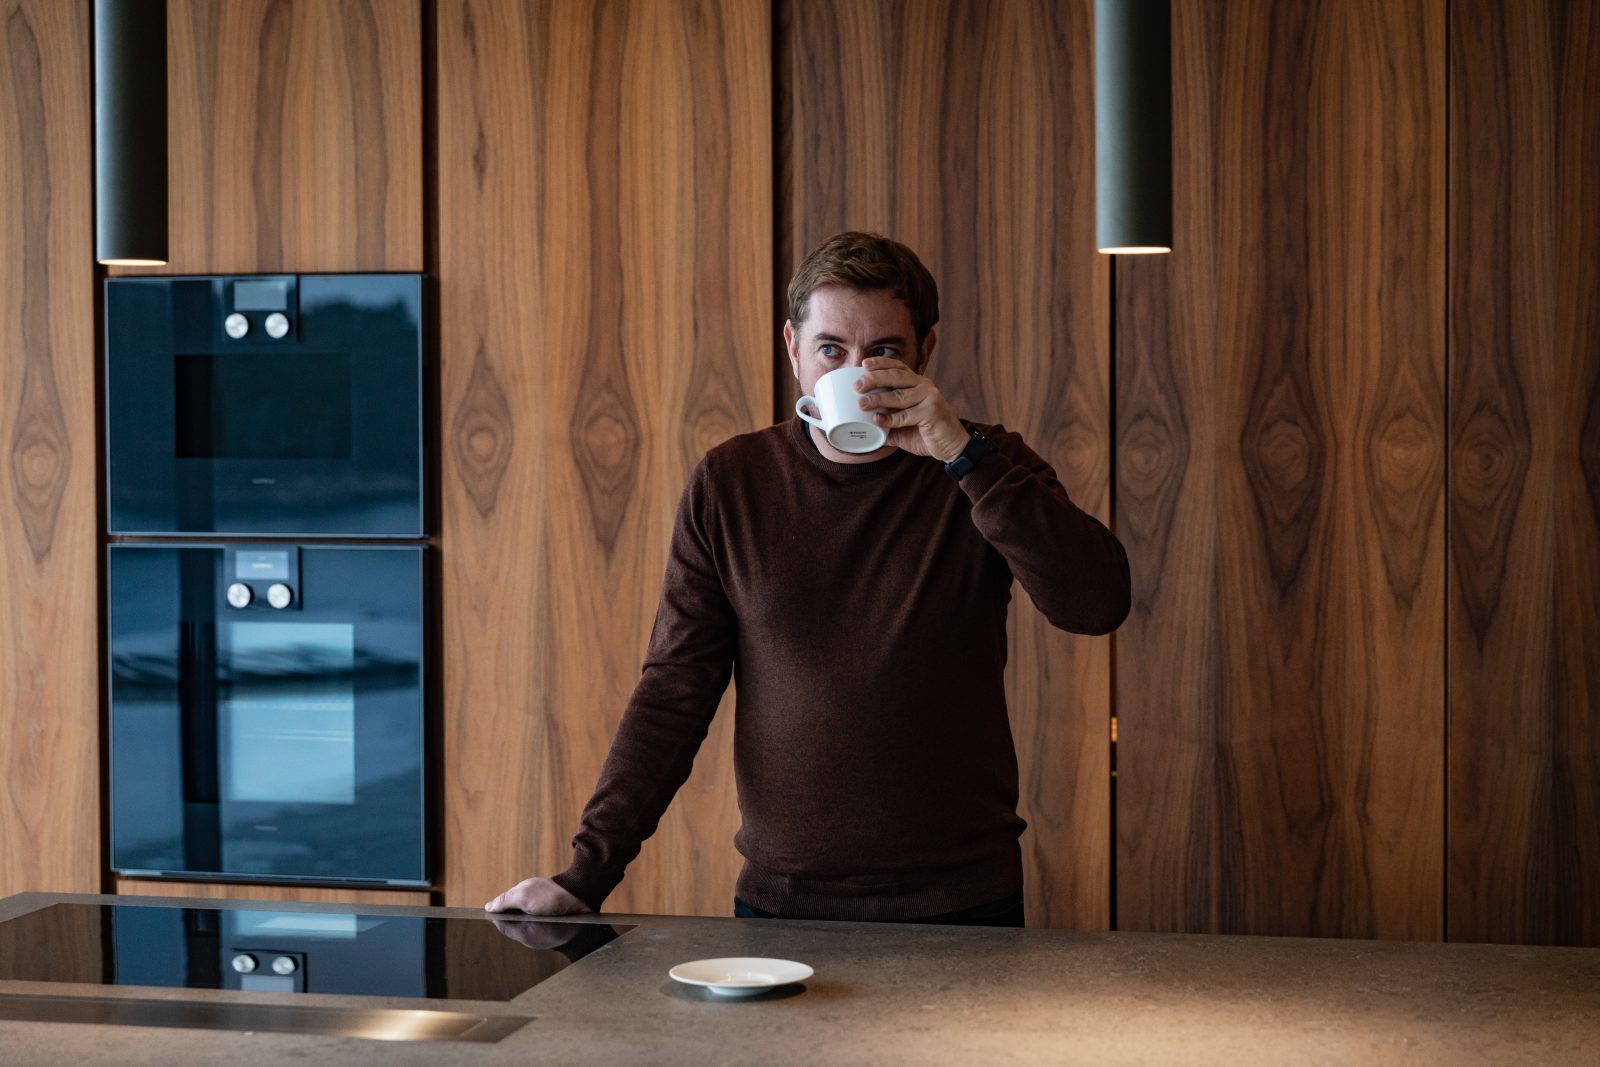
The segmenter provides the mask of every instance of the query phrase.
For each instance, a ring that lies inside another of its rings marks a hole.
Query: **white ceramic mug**
[[[871,414],[862,410],[858,404],[863,395],[854,389],[855,381],[869,372],[858,366],[846,366],[826,373],[815,383],[814,396],[802,396],[796,401],[795,412],[807,422],[820,428],[830,445],[841,452],[858,454],[874,452],[887,442],[887,432],[872,421]],[[815,407],[820,418],[809,414],[804,409],[807,404]]]

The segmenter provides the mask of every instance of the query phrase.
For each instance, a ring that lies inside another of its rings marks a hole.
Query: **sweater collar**
[[[790,419],[790,438],[796,449],[812,464],[835,478],[847,480],[852,480],[885,476],[899,469],[910,454],[902,449],[897,449],[884,458],[866,463],[852,464],[840,463],[829,459],[822,454],[818,445],[808,430],[808,424],[796,415]]]

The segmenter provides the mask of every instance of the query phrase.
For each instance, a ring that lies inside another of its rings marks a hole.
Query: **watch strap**
[[[963,423],[969,434],[969,440],[961,453],[955,458],[945,464],[945,470],[954,479],[958,481],[973,469],[979,461],[997,450],[993,442],[979,429],[964,421]]]

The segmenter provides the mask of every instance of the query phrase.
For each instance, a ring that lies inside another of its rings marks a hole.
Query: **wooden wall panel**
[[[440,0],[437,14],[443,469],[445,900],[475,906],[526,875],[558,873],[570,860],[570,840],[637,676],[654,616],[676,502],[692,465],[714,442],[770,422],[770,30],[767,7],[756,0]],[[607,909],[728,914],[739,861],[730,841],[738,823],[731,772],[731,700],[725,700],[691,778]]]
[[[784,0],[778,4],[780,287],[809,249],[844,228],[880,231],[915,248],[940,283],[942,319],[930,373],[961,415],[1014,428],[1054,466],[1077,503],[1103,520],[1109,515],[1108,270],[1094,249],[1091,0],[942,0],[926,3]],[[1012,604],[1007,687],[1022,776],[1027,909],[1031,925],[1101,929],[1109,926],[1109,641],[1053,631],[1019,589]],[[779,415],[786,417],[797,394],[786,358],[778,357]]]
[[[1448,936],[1456,940],[1600,945],[1600,336],[1600,11],[1592,4],[1542,0],[1455,0],[1451,14],[1450,409]]]
[[[116,894],[161,897],[369,905],[378,904],[425,906],[431,903],[431,894],[425,890],[369,890],[337,888],[263,885],[226,883],[192,883],[115,877],[113,890]]]
[[[1118,920],[1120,929],[1437,939],[1443,934],[1443,332],[1445,187],[1444,0],[1393,5],[1369,0],[1174,5],[1175,252],[1169,257],[1121,257],[1116,265],[1117,530],[1130,551],[1136,605],[1116,638],[1118,737]]]
[[[99,800],[95,380],[89,5],[48,0],[0,0],[4,39],[0,52],[0,591],[0,862],[0,896],[32,890],[97,891],[100,885]]]
[[[117,274],[421,270],[423,266],[421,0],[168,0],[169,188],[170,261],[166,268],[116,268]]]

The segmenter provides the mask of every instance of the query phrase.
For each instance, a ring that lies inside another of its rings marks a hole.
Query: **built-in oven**
[[[115,535],[215,534],[416,538],[423,535],[422,282],[418,274],[290,275],[110,278],[105,284],[108,533]]]
[[[427,884],[424,752],[424,545],[239,542],[223,543],[112,543],[107,552],[112,867],[130,876],[414,886]]]

